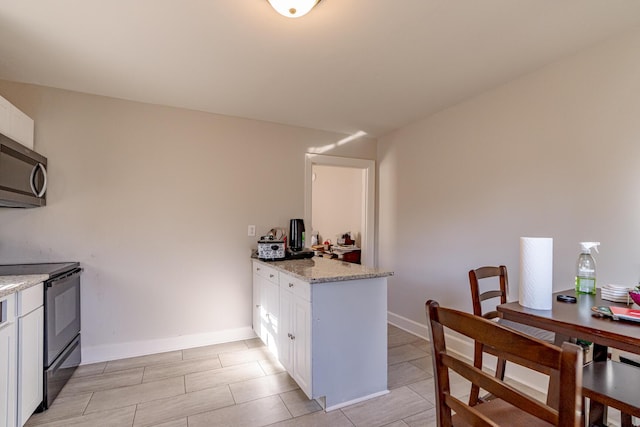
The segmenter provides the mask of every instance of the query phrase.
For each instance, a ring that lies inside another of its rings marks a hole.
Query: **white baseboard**
[[[245,327],[208,333],[188,335],[150,340],[93,346],[87,346],[83,344],[82,351],[82,364],[94,363],[165,352],[235,341],[255,338],[256,336],[251,327]]]
[[[372,394],[355,399],[345,402],[344,402],[325,408],[325,411],[328,412],[335,410],[358,403],[371,399],[388,394],[390,390],[386,390],[378,392]]]
[[[392,312],[388,311],[388,323],[389,323],[405,331],[424,339],[428,341],[428,329],[426,325],[426,317],[424,324],[419,323],[407,318]]]
[[[545,394],[548,386],[548,381],[546,376],[517,365],[507,363],[505,376],[516,382],[531,388],[536,391]],[[393,325],[410,333],[429,341],[428,330],[425,318],[425,325],[394,313],[388,311],[388,322]],[[471,362],[473,355],[473,341],[463,336],[451,333],[447,333],[447,349]],[[483,356],[483,364],[487,370],[495,371],[496,363],[496,358],[490,355]]]

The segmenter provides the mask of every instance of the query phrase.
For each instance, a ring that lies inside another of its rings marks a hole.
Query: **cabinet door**
[[[43,339],[44,311],[42,306],[37,309],[18,319],[18,415],[19,427],[23,426],[41,402],[43,398]]]
[[[259,277],[255,273],[253,276],[253,300],[252,319],[253,329],[256,335],[262,339],[261,330],[261,311],[260,288]]]
[[[266,307],[267,314],[265,323],[263,324],[263,328],[266,328],[267,332],[266,331],[267,346],[274,355],[278,354],[279,310],[280,303],[279,300],[279,289],[277,284],[269,281],[265,281],[265,285],[262,289],[265,291],[263,300]]]
[[[11,106],[10,113],[10,128],[11,138],[25,146],[33,150],[34,146],[34,121],[19,109],[14,106]]]
[[[259,307],[258,308],[258,324],[256,332],[265,345],[269,344],[268,343],[268,331],[267,327],[268,319],[268,304],[266,295],[268,291],[268,281],[262,277],[258,276],[255,276],[255,282],[254,286],[258,288]]]
[[[293,293],[280,289],[280,322],[279,337],[280,341],[278,357],[279,361],[288,372],[291,373],[293,368],[292,363],[293,343],[291,339],[292,333],[292,324],[293,320],[292,316],[293,298]]]
[[[292,376],[307,396],[311,398],[311,304],[303,299],[297,296],[293,298],[293,335],[292,340],[294,349],[292,362],[293,368],[293,372]]]
[[[255,280],[258,285],[259,309],[259,324],[260,338],[274,354],[277,354],[277,348],[278,344],[277,340],[278,330],[279,304],[279,292],[278,285],[260,276],[256,276]]]
[[[16,357],[17,353],[16,342],[16,330],[15,323],[9,323],[0,327],[0,427],[14,427],[16,423],[17,392],[16,379]]]
[[[4,97],[0,96],[0,133],[9,137],[11,132],[10,129],[10,111],[13,105],[7,100]]]

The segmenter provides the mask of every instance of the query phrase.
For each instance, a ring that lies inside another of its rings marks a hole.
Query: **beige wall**
[[[36,120],[36,150],[48,157],[50,182],[47,207],[32,210],[0,209],[0,263],[79,260],[84,267],[82,305],[84,358],[87,362],[251,336],[251,272],[248,255],[259,237],[247,237],[247,225],[256,224],[258,236],[275,226],[287,227],[289,218],[304,216],[304,154],[312,147],[326,146],[343,139],[344,135],[184,110],[149,105],[34,86],[0,81],[0,93]],[[376,148],[374,140],[360,139],[326,154],[375,159]]]
[[[509,268],[512,300],[517,298],[519,273],[519,236],[554,237],[554,290],[572,288],[580,241],[601,241],[600,255],[596,255],[598,284],[614,283],[635,285],[640,277],[640,77],[640,34],[639,30],[603,44],[387,135],[379,140],[379,265],[397,272],[389,281],[389,310],[417,330],[425,323],[424,302],[432,297],[445,305],[471,310],[467,271],[478,266],[505,264]]]
[[[333,244],[337,244],[337,236],[350,231],[357,244],[361,243],[363,202],[363,183],[362,170],[353,168],[319,165],[313,165],[313,171],[315,178],[312,185],[312,217],[314,229],[319,232],[322,242],[329,239]]]

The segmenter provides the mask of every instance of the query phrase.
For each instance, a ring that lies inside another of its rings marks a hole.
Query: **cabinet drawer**
[[[295,295],[307,301],[310,301],[310,284],[306,282],[286,274],[280,273],[280,285],[281,289],[286,290],[291,292]]]
[[[22,291],[18,292],[17,309],[17,316],[23,316],[43,305],[43,284],[41,283],[36,285]]]
[[[0,327],[1,329],[4,325],[8,325],[14,322],[15,318],[15,294],[10,294],[0,299]]]
[[[277,271],[273,268],[257,262],[253,262],[253,272],[258,275],[265,278],[270,281],[277,284],[278,282],[278,275]]]

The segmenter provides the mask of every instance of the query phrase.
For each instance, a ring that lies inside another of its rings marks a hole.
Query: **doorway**
[[[314,166],[345,168],[359,176],[361,181],[360,203],[355,204],[359,207],[360,227],[359,241],[361,249],[361,263],[366,266],[375,267],[374,243],[375,239],[374,233],[375,211],[375,162],[371,160],[347,158],[314,154],[306,154],[305,175],[305,223],[309,225],[309,231],[317,229],[313,221],[313,178]],[[322,236],[326,239],[335,240],[335,236]],[[340,206],[335,205],[335,212],[339,213]],[[355,230],[342,230],[346,232]],[[351,225],[345,224],[347,228]]]

